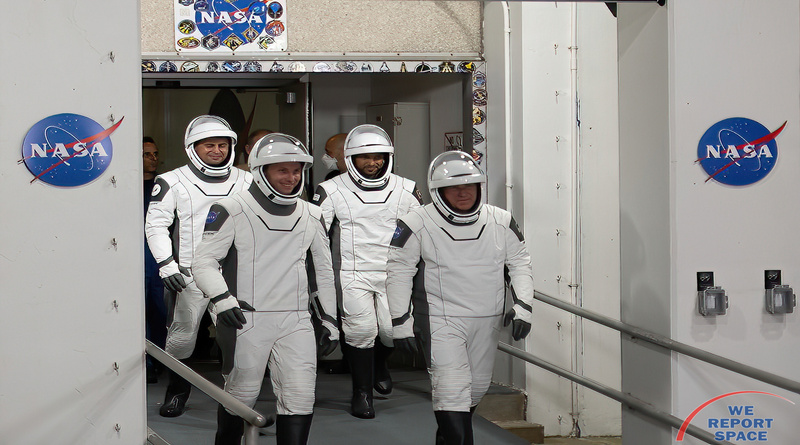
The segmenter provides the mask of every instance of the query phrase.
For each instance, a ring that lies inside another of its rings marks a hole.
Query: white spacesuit
[[[509,274],[514,292],[514,306],[506,315],[506,323],[514,322],[513,335],[518,341],[530,331],[531,307],[534,291],[530,258],[521,233],[509,212],[493,206],[482,204],[480,188],[485,181],[485,175],[469,156],[460,152],[445,152],[432,161],[428,176],[429,188],[433,202],[400,218],[392,240],[388,263],[387,289],[393,322],[396,348],[416,351],[415,333],[426,360],[432,380],[434,409],[439,427],[438,440],[448,444],[472,444],[471,412],[490,386],[499,332],[503,321],[505,298],[505,270]],[[477,191],[471,209],[456,210],[443,196],[442,190],[468,183]],[[416,285],[412,306],[412,282]]]
[[[394,148],[388,135],[379,127],[372,125],[362,125],[353,129],[345,139],[344,154],[348,174],[342,174],[320,184],[312,200],[321,208],[332,243],[332,252],[337,279],[337,290],[341,292],[339,304],[345,343],[342,351],[349,362],[353,383],[352,415],[363,418],[374,418],[372,403],[372,388],[383,394],[390,393],[393,385],[385,362],[392,345],[392,327],[385,287],[386,265],[391,238],[396,226],[396,219],[422,203],[414,182],[391,173]],[[363,161],[358,156],[376,156],[379,161],[371,175],[365,174],[365,168],[356,165]],[[381,338],[376,345],[376,337]]]
[[[181,360],[190,357],[195,347],[200,322],[209,302],[193,281],[190,270],[196,247],[200,241],[208,211],[213,202],[248,187],[252,180],[252,174],[231,168],[233,162],[236,134],[223,119],[215,116],[200,116],[192,121],[187,128],[185,139],[185,148],[191,163],[160,175],[156,178],[146,218],[145,231],[148,245],[159,266],[159,272],[167,289],[176,295],[165,346],[166,352]],[[170,373],[170,382],[164,404],[160,411],[162,416],[173,417],[182,414],[192,386],[175,373]],[[230,140],[228,155],[219,165],[210,165],[197,155],[195,144],[210,138],[226,138]]]
[[[237,193],[216,203],[209,212],[202,241],[197,249],[193,264],[193,273],[198,287],[211,298],[218,321],[217,326],[219,343],[223,353],[223,370],[226,391],[250,407],[255,406],[267,365],[277,401],[277,443],[296,444],[305,443],[310,427],[315,395],[317,346],[309,311],[309,295],[306,262],[307,251],[313,259],[317,290],[313,306],[326,332],[318,344],[324,356],[336,347],[339,332],[335,321],[336,297],[329,244],[318,206],[297,199],[303,188],[303,176],[314,160],[298,140],[290,136],[273,133],[256,142],[249,158],[249,165],[255,181],[248,190]],[[239,443],[243,429],[242,420],[219,407],[217,444]],[[279,169],[285,166],[296,168],[297,178],[286,191],[274,184],[269,168]],[[227,283],[218,264],[235,272],[235,277]]]

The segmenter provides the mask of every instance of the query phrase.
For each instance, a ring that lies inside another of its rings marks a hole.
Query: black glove
[[[239,307],[234,307],[218,314],[217,317],[218,322],[220,322],[228,326],[233,327],[237,329],[241,329],[246,322],[246,319],[242,311]]]
[[[164,286],[169,290],[177,294],[187,287],[184,277],[185,276],[191,277],[191,273],[188,269],[184,267],[179,265],[178,267],[180,272],[171,275],[162,279]]]
[[[504,318],[504,326],[508,326],[508,325],[513,323],[512,328],[512,338],[516,341],[523,339],[528,335],[531,329],[531,324],[527,322],[520,319],[514,319],[516,314],[513,308],[508,312],[507,312]]]
[[[417,355],[419,350],[417,344],[415,337],[407,337],[409,338],[395,339],[393,340],[394,346],[396,349],[402,352],[413,356]]]
[[[318,350],[318,356],[324,357],[330,354],[337,348],[339,341],[331,338],[331,334],[329,330],[325,327],[321,327],[317,342]]]

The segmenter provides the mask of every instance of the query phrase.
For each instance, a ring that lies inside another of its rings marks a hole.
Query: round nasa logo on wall
[[[775,138],[785,129],[786,121],[777,129],[771,132],[768,128],[756,121],[746,118],[737,117],[725,119],[714,124],[707,130],[700,139],[697,150],[697,161],[708,175],[705,182],[713,179],[721,183],[734,186],[750,185],[766,177],[773,170],[778,158],[778,148]]]
[[[113,147],[110,137],[123,121],[124,117],[108,129],[104,129],[99,123],[85,116],[67,113],[63,113],[44,118],[31,127],[24,138],[22,149],[23,162],[34,177],[32,181],[39,180],[52,185],[62,187],[76,187],[92,182],[104,173],[110,164],[113,156]]]

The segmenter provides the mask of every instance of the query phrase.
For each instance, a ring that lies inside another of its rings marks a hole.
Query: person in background
[[[159,268],[145,239],[144,255],[145,259],[145,316],[146,338],[162,349],[165,347],[165,343],[167,331],[167,311],[164,301],[164,287],[159,275]],[[144,213],[146,216],[159,163],[159,151],[154,139],[146,135],[143,139],[143,191]],[[148,355],[146,359],[146,378],[148,384],[157,383],[161,366]]]
[[[384,396],[392,392],[392,382],[386,362],[392,350],[392,327],[385,287],[386,265],[390,242],[399,216],[421,205],[421,197],[413,181],[391,173],[395,148],[387,133],[376,125],[359,125],[349,132],[344,143],[344,157],[347,174],[341,174],[319,185],[311,201],[321,207],[327,231],[330,235],[340,303],[341,324],[344,334],[343,355],[348,360],[353,386],[351,415],[365,419],[374,418],[373,389]]]
[[[347,134],[345,133],[340,133],[332,136],[326,141],[325,148],[325,154],[322,158],[322,162],[327,168],[331,170],[325,177],[325,180],[329,180],[338,175],[346,172],[347,168],[344,159],[344,144]]]
[[[531,262],[521,231],[509,212],[484,203],[486,176],[470,155],[459,151],[447,151],[436,157],[429,167],[428,184],[432,202],[399,218],[391,243],[388,261],[387,291],[393,324],[394,345],[399,350],[416,354],[420,345],[431,377],[433,408],[438,427],[435,444],[440,445],[473,445],[472,413],[490,386],[501,326],[512,324],[512,337],[519,341],[530,333],[534,290]],[[506,277],[510,278],[513,307],[505,313]]]
[[[235,155],[236,134],[225,120],[217,116],[201,115],[191,121],[185,131],[184,146],[190,162],[183,166],[157,176],[152,191],[146,219],[145,230],[149,247],[159,267],[159,272],[168,295],[170,321],[164,351],[182,361],[189,358],[194,350],[202,317],[210,301],[197,287],[191,274],[191,266],[196,247],[201,238],[209,209],[214,202],[235,192],[246,189],[252,181],[252,174],[232,168]],[[171,371],[164,402],[159,411],[160,415],[166,417],[176,417],[183,414],[192,386],[177,374]]]
[[[272,130],[262,129],[257,129],[259,130],[252,131],[249,135],[245,146],[242,155],[242,162],[236,165],[236,167],[242,170],[249,172],[248,159],[252,149],[256,142],[263,137],[268,134],[272,133]]]

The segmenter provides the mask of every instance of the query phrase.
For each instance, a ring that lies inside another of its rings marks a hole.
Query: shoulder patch
[[[226,208],[219,204],[214,203],[210,208],[207,216],[204,230],[204,234],[211,232],[217,232],[221,227],[227,219],[229,217],[229,213]]]
[[[419,189],[417,188],[415,188],[413,194],[415,196],[421,206],[423,203],[423,198],[421,193]]]
[[[397,219],[397,226],[392,238],[390,246],[403,248],[413,232],[401,219]]]
[[[318,186],[312,198],[311,203],[312,203],[319,206],[325,199],[327,196],[326,190],[321,185],[319,186]]]
[[[152,191],[151,196],[151,202],[157,202],[162,201],[164,197],[170,188],[168,183],[162,177],[158,176],[155,180]]]
[[[207,224],[214,223],[212,222],[216,221],[217,217],[219,214],[220,213],[212,210],[210,210],[207,216],[206,223]]]
[[[524,238],[521,230],[519,226],[515,220],[512,215],[510,222],[509,227],[517,236],[520,242],[524,242]]]

